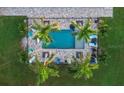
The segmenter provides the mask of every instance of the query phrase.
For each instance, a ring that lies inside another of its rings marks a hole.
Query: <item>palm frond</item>
[[[36,33],[34,37],[34,39],[37,39],[38,38],[43,41],[45,46],[49,45],[53,40],[52,39],[49,34],[50,32],[54,31],[58,31],[58,27],[59,27],[57,23],[53,23],[51,24],[45,25],[43,20],[41,17],[41,23],[39,23],[34,20],[34,24],[33,24],[32,28],[36,29],[37,32]]]
[[[96,34],[98,32],[95,30],[91,29],[90,21],[88,19],[86,23],[84,26],[82,26],[80,25],[74,21],[72,21],[72,24],[80,31],[73,34],[77,36],[77,40],[82,40],[83,39],[87,42],[91,41],[90,40],[90,37],[88,37],[92,34]]]
[[[80,30],[84,27],[82,26],[80,26],[76,21],[72,21],[71,24],[75,26],[78,30]]]
[[[94,70],[99,68],[99,64],[90,64],[90,68]]]
[[[82,77],[84,77],[86,79],[91,79],[89,78],[93,77],[93,71],[92,70],[98,69],[99,65],[97,64],[90,64],[91,55],[89,53],[84,60],[82,64],[79,64],[79,67],[77,71],[74,75],[73,77],[78,79]]]
[[[44,62],[46,66],[47,65],[53,62],[54,58],[55,58],[55,54],[51,54],[51,56]]]

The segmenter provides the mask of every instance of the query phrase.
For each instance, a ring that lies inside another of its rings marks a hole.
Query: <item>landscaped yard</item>
[[[49,79],[43,84],[41,85],[124,85],[124,56],[123,58],[124,53],[123,48],[124,50],[124,36],[123,38],[124,32],[124,8],[114,8],[114,17],[112,18],[105,18],[105,20],[109,25],[111,29],[111,31],[107,33],[107,36],[103,38],[101,36],[100,39],[100,47],[105,48],[110,56],[112,57],[108,60],[107,65],[101,63],[99,69],[94,72],[94,77],[88,80],[84,80],[84,78],[80,79],[73,79],[71,74],[68,74],[68,72],[66,66],[64,65],[59,66],[60,70],[60,73],[61,77],[56,78],[54,77]],[[36,77],[36,75],[31,71],[27,65],[18,61],[19,59],[18,55],[20,48],[20,42],[21,38],[18,27],[20,23],[23,23],[23,19],[24,21],[25,17],[16,17],[12,16],[14,17],[0,17],[0,85],[35,85]]]
[[[107,63],[108,63],[107,66],[102,64],[101,64],[99,69],[94,73],[94,77],[88,80],[81,79],[77,80],[73,79],[72,76],[65,72],[66,69],[63,69],[62,67],[61,72],[63,73],[63,77],[59,78],[53,78],[49,79],[45,84],[42,85],[124,85],[124,53],[124,21],[124,8],[114,8],[114,17],[112,18],[105,18],[106,21],[109,25],[111,29],[110,33],[109,31],[107,37],[103,38],[100,37],[100,47],[102,47],[106,49],[108,53],[111,57]]]

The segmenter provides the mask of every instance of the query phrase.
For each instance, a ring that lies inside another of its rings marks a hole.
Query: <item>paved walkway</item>
[[[72,17],[76,18],[89,17],[112,17],[113,15],[113,8],[109,7],[104,7],[96,8],[98,7],[92,8],[93,7],[89,8],[79,7],[74,8],[74,7],[69,8],[68,6],[68,8],[60,7],[62,8],[58,7],[60,8],[48,7],[38,7],[40,8],[36,7],[38,8],[32,7],[27,7],[23,8],[17,7],[3,7],[5,8],[0,8],[0,15],[9,16],[7,15],[12,16],[23,16],[34,17],[38,17],[45,16],[47,18],[74,18]]]

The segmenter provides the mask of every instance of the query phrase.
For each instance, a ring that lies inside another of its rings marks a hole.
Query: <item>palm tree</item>
[[[45,66],[42,64],[40,64],[40,66],[38,76],[38,80],[37,85],[39,85],[43,83],[50,77],[59,77],[59,71],[55,69],[51,68],[47,66]]]
[[[90,64],[91,55],[90,57],[89,53],[86,58],[83,60],[82,59],[80,56],[79,61],[77,60],[75,61],[79,63],[77,70],[77,71],[74,75],[73,77],[76,79],[78,79],[82,77],[86,78],[84,79],[88,79],[92,77],[93,77],[93,70],[100,68],[99,67],[99,65],[97,64]]]
[[[32,69],[37,75],[37,85],[39,85],[43,83],[50,77],[59,77],[59,71],[56,69],[49,66],[53,61],[54,59],[55,54],[53,54],[44,62],[40,62],[37,58],[35,64],[30,64],[31,71]]]
[[[41,18],[41,22],[39,23],[34,20],[34,24],[33,24],[32,28],[36,30],[36,35],[35,33],[34,39],[35,39],[39,38],[37,39],[42,40],[45,45],[47,45],[51,43],[52,42],[52,38],[50,37],[49,33],[53,31],[59,31],[59,24],[58,23],[46,24],[48,25],[44,24],[43,18]]]
[[[55,58],[55,54],[51,54],[51,56],[46,59],[44,63],[44,65],[49,65],[51,62],[52,64]]]
[[[73,35],[76,35],[78,40],[84,39],[87,43],[88,42],[90,41],[90,37],[88,37],[92,34],[96,34],[96,30],[94,30],[91,28],[91,24],[90,20],[87,20],[86,24],[83,26],[79,24],[75,21],[72,21],[71,24],[73,24],[78,31],[73,33],[75,34]]]

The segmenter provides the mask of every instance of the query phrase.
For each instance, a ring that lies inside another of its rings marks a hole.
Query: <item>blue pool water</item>
[[[53,42],[46,47],[43,46],[43,48],[53,48],[64,49],[68,49],[76,47],[75,46],[75,39],[73,35],[72,36],[72,31],[70,30],[62,30],[58,32],[53,32],[49,33],[53,40]]]

